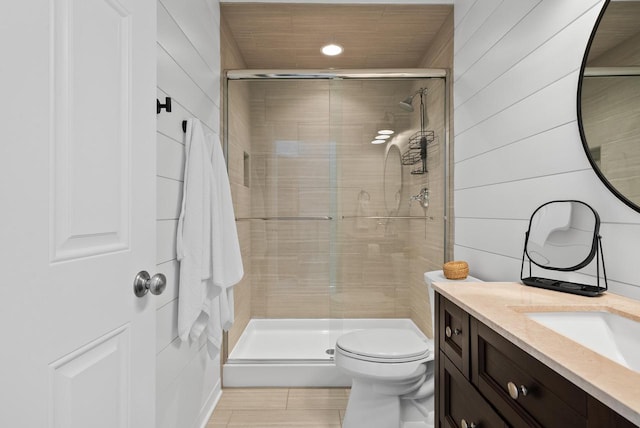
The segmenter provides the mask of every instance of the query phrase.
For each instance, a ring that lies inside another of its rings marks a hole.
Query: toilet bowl
[[[411,394],[411,400],[418,400],[428,393],[418,394],[425,383],[426,377],[432,377],[433,353],[433,345],[431,341],[420,336],[412,330],[392,329],[371,329],[352,332],[341,336],[337,339],[335,351],[335,365],[352,378],[352,387],[343,424],[343,428],[387,428],[400,427],[401,420],[406,419],[411,403],[400,397]],[[428,418],[428,411],[424,416],[417,407],[412,413],[418,413],[422,419]]]
[[[434,428],[434,345],[432,340],[424,337],[409,329],[368,329],[351,332],[337,338],[335,350],[335,365],[352,378],[352,387],[343,423],[343,428]],[[428,288],[431,308],[433,308],[434,294],[431,283],[449,281],[444,276],[442,271],[425,272],[424,278]],[[469,277],[456,282],[470,281],[481,282],[475,278]],[[434,315],[432,310],[431,314],[433,326]]]

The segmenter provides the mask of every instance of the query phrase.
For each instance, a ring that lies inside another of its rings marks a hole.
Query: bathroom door
[[[131,286],[137,271],[155,272],[155,54],[156,0],[35,0],[27,2],[4,2],[0,24],[2,63],[0,70],[2,92],[0,162],[2,209],[0,228],[0,340],[0,427],[110,428],[152,428],[155,424],[155,296],[135,297]]]

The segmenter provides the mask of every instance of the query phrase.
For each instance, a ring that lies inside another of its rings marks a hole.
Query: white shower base
[[[228,387],[346,387],[351,385],[350,379],[335,366],[331,352],[334,348],[336,340],[340,335],[357,330],[375,328],[413,329],[420,337],[425,336],[410,319],[251,319],[223,367],[223,386]]]

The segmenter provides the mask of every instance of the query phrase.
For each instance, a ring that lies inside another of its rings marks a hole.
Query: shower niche
[[[440,70],[417,70],[413,73],[392,73],[335,75],[331,72],[311,74],[274,71],[255,75],[250,71],[228,71],[226,93],[228,108],[225,125],[230,177],[251,182],[251,186],[234,188],[234,202],[246,276],[236,290],[236,323],[228,334],[222,383],[227,386],[338,386],[345,381],[333,366],[332,350],[339,335],[354,329],[411,325],[422,334],[431,335],[430,322],[419,317],[425,310],[417,296],[427,292],[422,279],[425,268],[441,266],[445,255],[446,133],[448,128],[445,107],[446,72]],[[409,199],[427,185],[430,189],[429,222],[425,222],[425,213]],[[430,95],[413,98],[414,112],[400,109],[401,95],[423,92]],[[372,144],[372,138],[382,129],[394,131],[384,144]],[[409,167],[403,158],[406,153],[417,154],[418,161]],[[425,137],[429,156],[421,157],[421,137]],[[234,171],[233,164],[248,166],[244,174]],[[429,116],[420,114],[420,97]],[[417,168],[429,174],[411,174]],[[387,173],[394,175],[393,181],[386,179]]]

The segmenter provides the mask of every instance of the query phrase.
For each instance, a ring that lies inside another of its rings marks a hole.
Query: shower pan
[[[440,268],[447,255],[447,175],[449,143],[447,72],[443,70],[417,69],[377,71],[357,70],[249,70],[227,71],[225,93],[224,140],[246,276],[236,287],[236,322],[225,338],[223,353],[223,386],[348,386],[348,380],[333,366],[333,350],[336,338],[345,332],[372,327],[409,328],[431,337],[427,290],[423,282],[423,272]],[[415,175],[402,161],[402,154],[409,152],[412,135],[429,130],[434,138],[423,152],[424,174]],[[398,107],[407,94],[419,94],[426,104],[417,112]],[[411,202],[411,196],[419,193],[428,188],[428,208]],[[429,112],[429,122],[425,131],[425,110]],[[388,192],[392,182],[394,195],[384,195]]]

